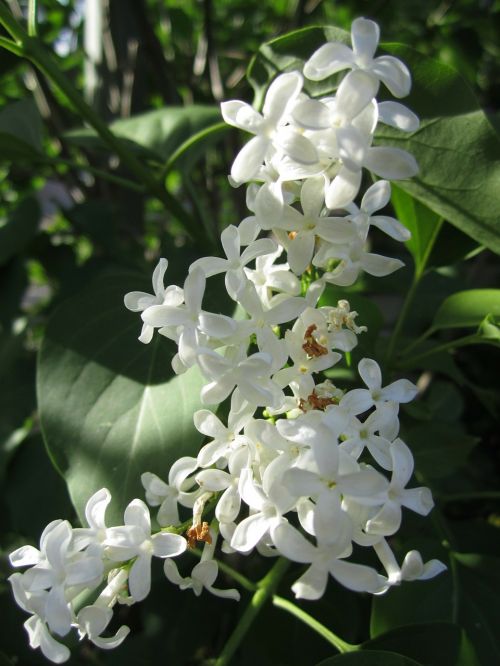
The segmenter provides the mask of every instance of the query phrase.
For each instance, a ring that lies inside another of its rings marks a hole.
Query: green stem
[[[410,351],[419,345],[423,342],[434,333],[436,329],[430,326],[424,333],[414,340],[409,344],[401,350],[401,355],[407,355],[409,351]]]
[[[219,569],[245,589],[249,591],[254,592],[258,589],[258,585],[233,568],[223,561],[214,558],[214,560],[218,565]],[[200,559],[202,555],[202,551],[199,548],[195,548],[188,551]]]
[[[21,45],[22,45],[24,37],[27,36],[23,28],[17,21],[8,8],[2,3],[0,5],[0,22],[15,40]]]
[[[169,158],[162,171],[162,178],[164,179],[173,168],[178,160],[194,145],[210,135],[229,130],[230,128],[226,123],[220,122],[204,129],[191,136],[179,146]]]
[[[7,38],[0,36],[0,47],[4,48],[17,56],[21,57],[23,56],[23,52],[22,48],[15,42]]]
[[[359,650],[359,646],[345,642],[327,628],[313,617],[287,599],[274,595],[272,604],[288,612],[296,617],[320,635],[341,653],[345,653]]]
[[[268,573],[257,585],[258,589],[255,592],[250,601],[233,633],[224,647],[219,657],[215,662],[214,666],[227,666],[238,648],[253,622],[265,604],[273,595],[281,579],[289,566],[289,562],[283,558],[279,558]]]
[[[81,118],[94,128],[97,133],[112,151],[116,153],[123,163],[145,186],[148,191],[162,202],[166,208],[186,226],[188,230],[192,230],[191,217],[177,201],[149,171],[142,163],[109,128],[92,107],[88,105],[66,77],[57,62],[38,39],[29,35],[14,18],[6,7],[0,4],[0,22],[21,46],[23,56],[30,60],[64,95]]]
[[[415,362],[419,362],[424,359],[435,354],[450,350],[467,345],[476,343],[480,344],[482,341],[475,333],[446,343],[444,343],[429,350],[416,355],[409,359],[401,361],[398,365],[403,368],[406,365],[414,365]]]
[[[395,348],[409,309],[413,302],[414,297],[420,281],[420,276],[415,272],[411,285],[407,292],[401,309],[388,345],[386,358],[388,365],[393,357]]]
[[[144,186],[128,179],[123,178],[98,168],[89,165],[81,164],[66,159],[58,158],[43,159],[43,163],[47,163],[55,166],[60,165],[69,167],[70,169],[87,172],[91,173],[103,179],[129,189],[135,191],[140,192],[144,191]]]
[[[416,292],[421,280],[425,273],[428,261],[442,225],[445,219],[440,218],[433,229],[433,233],[428,242],[424,253],[419,260],[415,258],[415,270],[412,282],[406,295],[392,335],[388,346],[386,358],[388,365],[393,357],[396,344],[405,321],[410,307],[412,305]]]
[[[38,0],[29,0],[28,13],[28,34],[31,36],[37,36],[37,27],[38,5]]]
[[[240,586],[249,591],[254,592],[258,589],[258,584],[255,583],[241,574],[230,566],[220,560],[216,560],[218,564],[220,570],[227,575],[235,580]]]

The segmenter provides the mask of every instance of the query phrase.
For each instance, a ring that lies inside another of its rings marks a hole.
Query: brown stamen
[[[188,544],[188,548],[192,549],[196,547],[196,543],[200,541],[210,544],[212,543],[212,539],[210,535],[210,530],[208,522],[204,522],[197,525],[194,525],[187,530],[186,533]]]
[[[327,407],[331,405],[335,405],[339,403],[338,399],[334,397],[322,397],[318,396],[314,390],[306,400],[300,398],[298,406],[301,411],[305,412],[309,409],[313,409],[320,410],[324,411]]]
[[[304,336],[304,342],[302,348],[306,353],[310,357],[319,357],[328,354],[328,349],[325,347],[319,344],[317,340],[313,337],[313,333],[317,328],[316,324],[311,324],[307,329]]]

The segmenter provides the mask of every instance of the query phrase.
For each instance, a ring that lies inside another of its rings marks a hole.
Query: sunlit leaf
[[[113,496],[112,518],[119,521],[126,505],[132,498],[144,496],[139,475],[148,470],[166,478],[171,464],[181,456],[196,454],[202,437],[194,428],[192,414],[200,405],[199,396],[202,380],[196,368],[180,376],[174,376],[170,363],[176,347],[158,335],[149,346],[136,341],[142,323],[136,314],[128,312],[123,305],[123,295],[129,291],[150,288],[135,277],[124,274],[102,278],[72,300],[65,302],[54,314],[49,322],[40,353],[38,381],[38,391],[41,423],[46,444],[55,463],[65,477],[73,503],[81,516],[87,498],[101,487],[108,487]]]
[[[495,316],[500,316],[500,290],[496,289],[472,289],[470,290],[458,292],[448,297],[441,305],[436,313],[432,326],[435,329],[474,327],[479,325],[489,313]]]
[[[181,144],[198,131],[221,120],[220,112],[217,107],[197,105],[191,105],[184,107],[169,107],[141,114],[130,118],[118,120],[110,124],[110,129],[133,150],[147,158],[166,161]],[[71,131],[65,136],[70,142],[88,150],[109,152],[109,148],[95,132],[91,129],[84,128]]]

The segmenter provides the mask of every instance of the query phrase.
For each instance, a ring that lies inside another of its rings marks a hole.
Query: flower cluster
[[[247,203],[252,215],[220,234],[225,258],[207,256],[192,263],[183,286],[164,286],[168,260],[161,259],[153,274],[153,295],[137,291],[125,295],[125,307],[142,315],[141,341],[148,344],[156,332],[175,342],[178,350],[171,365],[177,374],[196,366],[205,379],[200,401],[209,408],[228,399],[229,413],[223,422],[212,408],[196,411],[193,425],[208,439],[195,457],[182,457],[171,468],[166,481],[147,471],[141,476],[149,506],[158,507],[159,532],[152,535],[148,507],[140,500],[133,500],[126,509],[123,526],[106,527],[103,516],[110,496],[105,489],[90,498],[87,511],[88,528],[72,529],[67,522],[53,521],[43,533],[39,550],[27,546],[11,554],[12,565],[32,567],[10,577],[18,603],[33,616],[26,623],[32,647],[39,647],[52,661],[63,662],[69,653],[51,634],[66,635],[72,626],[102,648],[120,644],[129,629],[122,627],[113,638],[103,638],[115,602],[130,603],[143,599],[149,592],[151,557],[164,558],[164,574],[173,584],[238,600],[238,591],[214,588],[219,569],[213,553],[220,538],[223,553],[258,551],[269,557],[280,555],[309,566],[292,588],[298,598],[317,599],[323,595],[330,575],[351,590],[380,594],[403,580],[430,578],[445,567],[435,559],[425,564],[417,551],[409,551],[400,567],[386,539],[399,530],[403,507],[426,516],[434,504],[428,488],[407,486],[413,473],[413,456],[399,436],[398,406],[415,398],[417,387],[404,378],[384,386],[377,361],[364,357],[357,366],[364,387],[346,391],[323,375],[355,348],[366,327],[358,325],[346,299],[328,307],[320,300],[327,284],[351,286],[363,271],[375,276],[386,276],[402,266],[401,260],[370,253],[367,238],[372,226],[401,242],[410,234],[398,221],[379,212],[388,204],[391,192],[389,180],[409,178],[418,171],[414,158],[402,149],[373,145],[378,122],[411,132],[418,127],[418,118],[399,102],[378,102],[376,96],[381,83],[397,98],[408,94],[412,80],[404,64],[391,56],[374,57],[379,37],[378,25],[360,17],[352,25],[352,49],[337,43],[327,43],[311,55],[302,72],[283,72],[270,84],[260,113],[241,100],[221,104],[225,121],[253,135],[232,164],[231,181],[235,186],[248,182]],[[247,315],[235,318],[202,309],[207,279],[223,273],[228,295]],[[346,70],[334,94],[318,99],[308,97],[304,80],[317,81]],[[198,542],[204,542],[203,556],[188,577],[182,576],[173,558]],[[374,549],[383,571],[349,560],[355,546]],[[92,605],[77,609],[78,594],[87,589],[100,591]],[[365,168],[381,178],[359,195]],[[193,512],[185,540],[181,515],[188,510]],[[215,515],[210,526],[204,518]]]

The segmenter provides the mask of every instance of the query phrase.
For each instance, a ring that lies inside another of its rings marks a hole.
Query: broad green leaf
[[[40,353],[38,380],[38,394],[42,429],[47,446],[54,462],[66,479],[72,501],[81,517],[87,499],[96,490],[107,486],[113,495],[112,520],[121,521],[124,508],[131,499],[144,496],[139,475],[148,470],[166,478],[171,464],[181,456],[197,454],[202,437],[194,428],[192,416],[195,410],[201,407],[199,395],[203,380],[195,368],[180,376],[173,375],[170,362],[176,350],[174,344],[157,335],[149,346],[136,341],[141,325],[140,316],[125,310],[122,297],[129,291],[152,288],[136,277],[124,274],[103,277],[87,289],[62,305],[50,319]]]
[[[488,314],[492,314],[496,317],[500,317],[500,290],[494,289],[474,289],[455,293],[448,297],[441,305],[436,313],[432,326],[434,330],[453,328],[475,327],[480,325],[484,319]]]
[[[416,660],[427,666],[457,666],[457,661],[462,641],[462,630],[456,624],[437,622],[401,627],[380,635],[362,644],[362,650],[385,650],[395,652]]]
[[[384,51],[402,59],[410,69],[413,79],[412,93],[405,102],[421,119],[420,129],[410,135],[384,125],[377,130],[376,143],[406,149],[415,156],[421,172],[410,180],[398,182],[399,187],[482,245],[500,253],[500,238],[498,220],[500,193],[498,186],[500,175],[500,140],[484,113],[480,109],[474,94],[464,79],[452,68],[419,53],[410,47],[399,44],[382,44],[379,53]],[[316,28],[312,27],[292,32],[263,45],[251,63],[248,72],[248,77],[256,93],[255,104],[260,107],[266,88],[272,79],[281,72],[297,68],[328,38],[349,44],[349,34],[334,28]],[[336,81],[334,77],[320,82],[305,82],[305,90],[316,97],[333,91]]]
[[[363,650],[334,656],[326,659],[315,666],[420,666],[419,662],[400,654],[394,652],[374,650]]]
[[[398,219],[412,234],[411,239],[405,243],[414,258],[417,276],[421,274],[425,268],[442,225],[442,218],[424,205],[393,184],[391,200]]]
[[[458,467],[466,462],[468,456],[478,442],[478,438],[466,434],[460,424],[445,422],[434,421],[419,424],[405,431],[405,439],[413,452],[416,470],[426,478],[436,478],[450,475]]]
[[[397,627],[434,621],[454,622],[462,626],[473,643],[480,664],[488,665],[500,663],[500,638],[498,632],[498,615],[500,611],[500,558],[470,554],[452,553],[453,565],[448,562],[449,570],[431,580],[404,584],[399,588],[394,588],[385,595],[374,598],[371,621],[371,635],[375,637]],[[462,662],[466,666],[470,665],[466,662]]]
[[[199,131],[221,120],[219,108],[210,106],[192,105],[184,107],[170,107],[149,112],[129,118],[116,121],[110,124],[110,129],[132,149],[146,157],[162,161],[168,160],[172,153],[185,141]],[[109,151],[108,147],[93,130],[84,128],[71,131],[66,136],[69,141],[85,149],[96,151]]]
[[[0,160],[6,160],[11,161],[36,158],[40,159],[42,147],[42,135],[43,127],[40,115],[33,100],[27,98],[7,105],[0,112]]]
[[[420,171],[414,179],[399,182],[399,187],[483,245],[500,254],[500,237],[498,219],[500,192],[497,185],[500,177],[500,141],[466,81],[451,67],[427,57],[409,47],[397,44],[383,46],[389,53],[402,59],[410,69],[414,82],[410,96],[404,102],[421,117],[420,129],[408,135],[384,126],[377,131],[377,139],[385,145],[393,145],[407,150],[413,154],[419,163]]]
[[[32,195],[23,200],[12,212],[3,226],[0,226],[0,265],[6,263],[9,259],[22,250],[27,243],[33,238],[37,231],[40,218],[40,209],[37,201]]]

